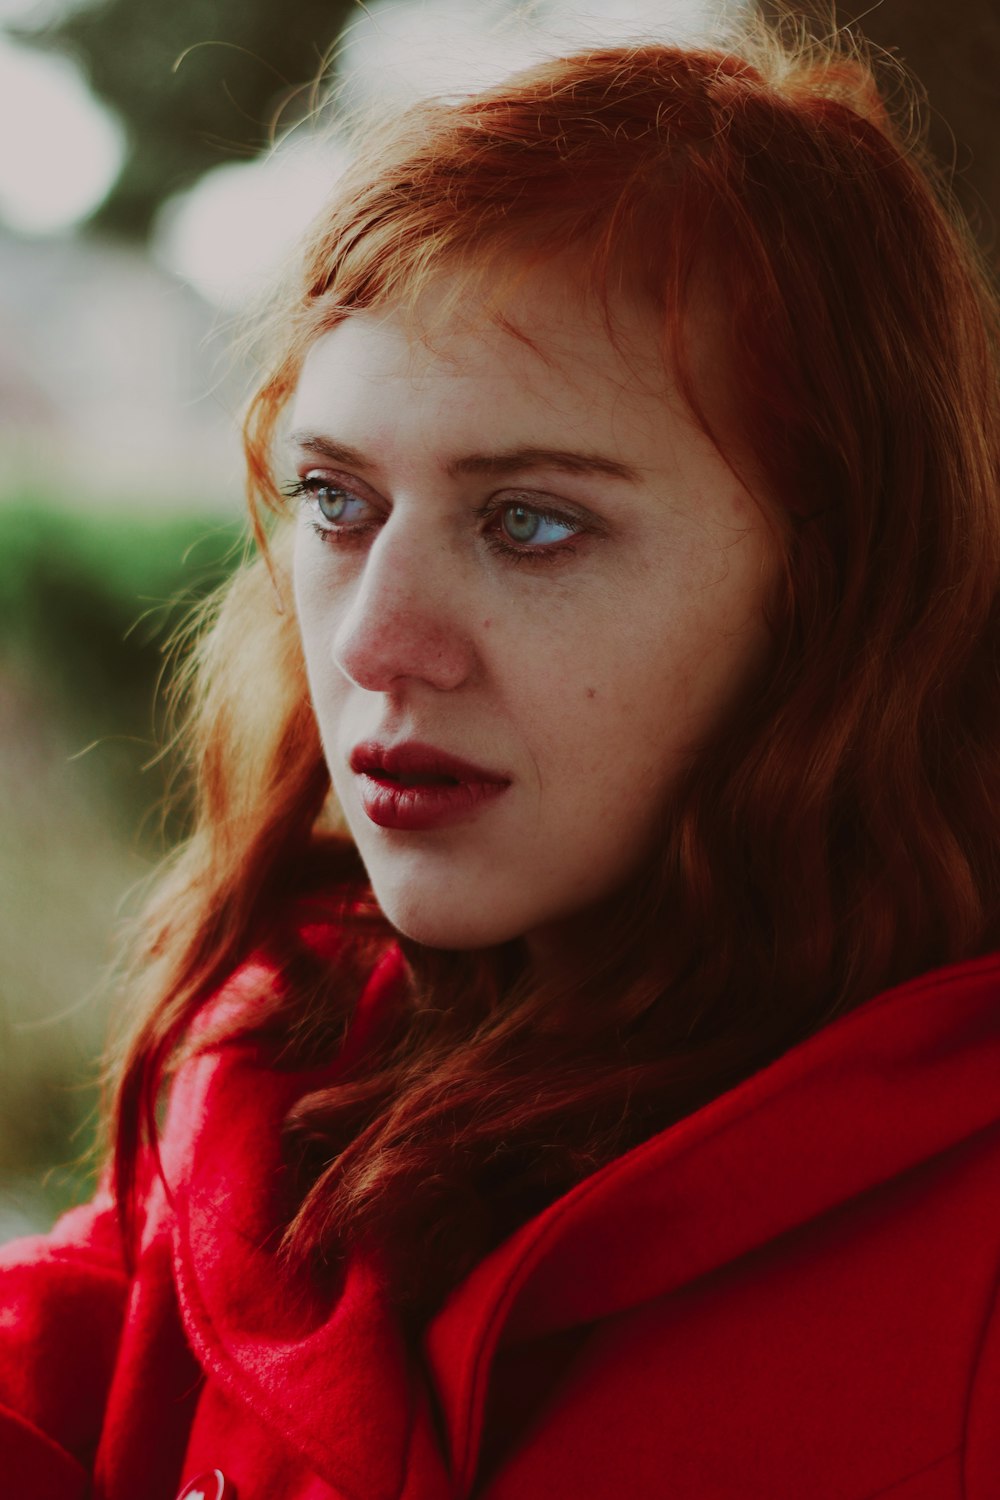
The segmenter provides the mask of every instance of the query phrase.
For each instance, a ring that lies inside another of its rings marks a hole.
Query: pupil
[[[539,524],[539,517],[524,506],[513,506],[508,509],[507,516],[507,528],[513,539],[522,542],[530,541],[536,534]]]

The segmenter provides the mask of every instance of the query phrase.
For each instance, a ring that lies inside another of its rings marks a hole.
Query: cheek
[[[318,627],[319,578],[315,560],[309,545],[304,523],[300,520],[296,524],[293,554],[293,596],[298,625],[304,649],[308,655]]]
[[[323,545],[318,543],[306,521],[297,522],[293,564],[293,597],[298,626],[307,662],[329,662],[340,613],[343,589],[336,587],[331,575],[330,560]]]
[[[674,666],[672,701],[674,705],[678,738],[685,752],[695,751],[717,730],[759,679],[770,655],[771,637],[765,622],[760,601],[756,600],[720,616],[709,612],[701,620],[699,626],[682,641]]]
[[[530,629],[523,618],[513,629],[498,629],[495,621],[486,642],[487,672],[500,689],[510,716],[534,751],[547,758],[576,759],[616,695],[616,672],[608,650],[595,650],[588,641],[585,623],[577,621],[571,628],[561,621]]]
[[[550,641],[532,666],[511,674],[510,700],[546,800],[566,798],[582,811],[594,799],[601,807],[621,795],[623,772],[631,774],[658,761],[662,756],[663,724],[651,722],[648,661],[630,652],[619,652],[606,631],[599,647],[587,642],[587,633],[579,630],[569,648],[559,652]],[[658,679],[654,701],[662,702],[663,681]]]
[[[313,703],[322,733],[329,729],[328,714],[335,701],[340,674],[334,670],[332,647],[338,620],[337,596],[331,589],[329,579],[308,537],[302,538],[300,527],[295,546],[293,569],[293,595],[296,618]]]
[[[591,619],[592,629],[577,633],[587,647],[551,660],[535,705],[538,723],[546,725],[545,744],[550,753],[601,788],[612,782],[626,798],[632,789],[668,780],[718,725],[740,694],[759,676],[769,654],[770,640],[757,600],[733,610],[721,609],[718,598],[714,608],[650,610],[641,624],[633,618],[631,630],[622,629],[623,616]]]

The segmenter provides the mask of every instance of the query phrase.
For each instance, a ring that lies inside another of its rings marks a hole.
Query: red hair
[[[782,45],[771,35],[722,52],[653,46],[607,49],[545,64],[466,101],[420,104],[364,144],[354,169],[312,229],[297,277],[274,306],[272,366],[248,413],[246,443],[253,504],[282,507],[271,452],[278,423],[312,339],[355,310],[413,298],[443,270],[503,303],[503,286],[535,264],[570,256],[601,300],[624,291],[648,299],[694,411],[753,489],[779,540],[784,568],[768,608],[774,656],[663,809],[657,855],[611,903],[576,972],[540,986],[526,972],[519,944],[477,954],[440,954],[403,942],[413,980],[411,998],[363,1077],[302,1099],[288,1123],[302,1194],[285,1236],[288,1254],[328,1265],[361,1236],[382,1244],[402,1303],[424,1314],[492,1242],[595,1166],[727,1088],[847,1009],[915,973],[995,947],[1000,937],[1000,708],[997,679],[1000,498],[995,306],[966,234],[953,220],[920,155],[890,123],[867,65],[836,50]],[[336,826],[292,617],[275,607],[264,560],[237,576],[196,653],[190,737],[199,797],[195,830],[153,900],[142,961],[145,1007],[121,1073],[116,1128],[122,1202],[166,1071],[196,1013],[289,896],[335,885],[352,900],[365,881],[354,852]],[[315,1062],[334,1046],[379,919],[344,917],[357,959],[327,973],[289,940],[281,951],[286,978],[262,1004],[278,1063]],[[710,317],[721,380],[693,364],[684,328]],[[281,521],[268,564],[283,587],[287,569]]]

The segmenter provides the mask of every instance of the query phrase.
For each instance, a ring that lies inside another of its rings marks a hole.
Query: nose
[[[392,517],[386,522],[367,552],[363,569],[354,584],[347,608],[333,636],[333,657],[340,670],[361,689],[389,693],[408,680],[417,680],[443,692],[459,687],[474,670],[475,652],[461,603],[464,589],[461,562],[449,547]]]

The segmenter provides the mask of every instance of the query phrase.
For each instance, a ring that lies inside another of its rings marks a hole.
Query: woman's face
[[[391,309],[353,315],[316,341],[305,362],[292,409],[292,456],[303,491],[295,554],[295,597],[314,707],[334,788],[385,915],[401,932],[429,946],[466,949],[525,936],[540,954],[584,912],[615,890],[650,850],[654,814],[681,769],[767,654],[762,605],[773,571],[771,544],[756,506],[688,415],[664,372],[649,312],[623,305],[612,337],[602,314],[554,271],[526,282],[502,309],[506,327],[480,306],[461,304],[441,319],[429,297],[422,317]]]

